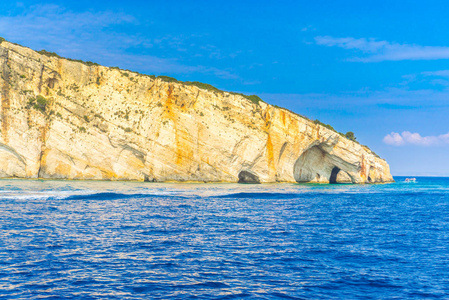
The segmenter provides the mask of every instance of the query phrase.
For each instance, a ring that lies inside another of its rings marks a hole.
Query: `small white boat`
[[[410,183],[416,183],[416,178],[407,178],[406,177],[405,182]]]

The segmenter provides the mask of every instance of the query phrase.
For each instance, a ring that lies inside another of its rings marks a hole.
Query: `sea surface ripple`
[[[418,183],[405,183],[404,178],[396,177],[396,183],[377,185],[272,184],[262,185],[214,184],[170,184],[126,182],[47,181],[39,180],[0,180],[0,299],[297,299],[420,299],[449,297],[449,178],[417,178]]]

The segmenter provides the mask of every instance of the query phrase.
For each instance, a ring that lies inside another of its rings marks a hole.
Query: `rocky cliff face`
[[[392,181],[388,164],[365,147],[353,142],[326,128],[290,112],[261,102],[257,104],[239,95],[224,92],[204,90],[192,85],[166,81],[128,71],[86,64],[40,54],[30,49],[6,42],[0,44],[1,100],[0,177],[167,181],[244,182],[348,182],[359,183]]]

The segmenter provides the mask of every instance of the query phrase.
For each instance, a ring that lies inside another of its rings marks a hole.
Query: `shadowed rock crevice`
[[[10,87],[11,83],[10,80],[10,76],[9,55],[9,51],[4,49],[1,53],[1,76],[1,124],[2,133],[4,143],[7,144],[9,143],[9,134],[8,134],[10,118],[9,119],[10,101]]]
[[[340,171],[341,170],[337,167],[334,167],[331,172],[331,177],[330,175],[329,183],[333,184],[338,183],[337,180],[337,176]]]
[[[258,177],[258,176],[247,171],[241,171],[238,175],[239,180],[238,183],[257,184],[261,183]]]

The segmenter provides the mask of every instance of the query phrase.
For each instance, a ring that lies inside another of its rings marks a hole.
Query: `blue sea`
[[[218,184],[185,184],[122,182],[18,180],[0,180],[0,299],[408,299],[449,298],[449,178],[417,178],[417,183],[405,183],[403,177],[395,177],[396,183],[372,185],[268,184],[260,185]]]

